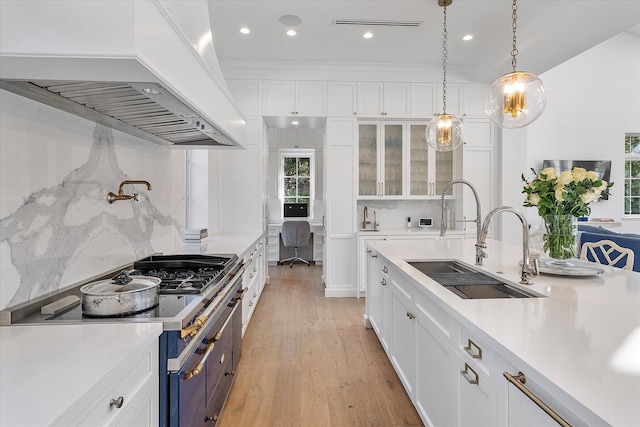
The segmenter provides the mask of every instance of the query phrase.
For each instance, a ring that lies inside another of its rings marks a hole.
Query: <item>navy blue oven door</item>
[[[241,353],[241,328],[239,335],[236,323],[241,323],[241,316],[242,304],[240,298],[235,298],[230,301],[214,324],[206,334],[195,353],[189,358],[180,371],[173,373],[169,373],[169,390],[168,394],[169,406],[169,426],[179,426],[210,427],[216,424],[232,383],[236,368],[234,361],[238,361]],[[240,353],[236,355],[234,351]]]

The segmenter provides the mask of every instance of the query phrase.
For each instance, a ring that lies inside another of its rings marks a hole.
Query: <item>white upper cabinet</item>
[[[464,108],[464,100],[463,96],[464,92],[464,86],[460,84],[447,84],[447,107],[446,112],[449,114],[453,114],[459,117],[463,117],[466,112]],[[442,84],[437,85],[436,106],[436,113],[443,113],[443,88]]]
[[[327,116],[332,117],[354,117],[357,113],[357,103],[356,99],[357,90],[357,86],[355,82],[327,82]]]
[[[231,94],[244,116],[257,116],[262,115],[262,80],[227,80],[227,85]]]
[[[287,81],[265,80],[263,83],[263,116],[294,116],[317,117],[326,116],[326,82],[322,81]]]
[[[413,118],[417,118],[430,120],[436,113],[436,100],[437,88],[435,83],[410,83],[411,117]]]
[[[357,82],[357,117],[406,118],[410,116],[410,83],[405,83]]]
[[[470,84],[464,86],[465,112],[467,117],[480,118],[487,118],[485,111],[485,101],[490,89],[490,85],[484,85]]]
[[[320,129],[319,130],[307,128],[283,128],[279,129],[275,128],[269,128],[267,131],[269,146],[269,150],[286,149],[292,149],[296,148],[305,149],[313,149],[316,147],[317,139],[323,139],[324,130]],[[317,132],[322,132],[323,135],[317,136]]]

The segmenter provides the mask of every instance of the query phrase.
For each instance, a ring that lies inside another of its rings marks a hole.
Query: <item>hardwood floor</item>
[[[287,266],[270,266],[271,283],[266,286],[244,337],[242,358],[229,396],[219,422],[219,427],[270,426],[296,427],[309,426],[422,426],[421,421],[385,354],[373,330],[363,327],[364,298],[324,298],[324,286],[321,282],[322,267],[297,264],[292,269]]]

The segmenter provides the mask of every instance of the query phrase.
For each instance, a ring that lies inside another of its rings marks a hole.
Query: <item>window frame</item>
[[[627,171],[626,170],[626,163],[629,161],[636,161],[640,162],[640,154],[634,154],[626,153],[626,139],[629,137],[640,137],[640,133],[631,132],[629,133],[625,133],[625,146],[623,154],[624,164],[623,170]],[[626,181],[627,183],[626,171],[623,175],[623,195],[622,218],[635,219],[640,219],[640,213],[635,214],[627,213],[626,210],[626,202],[627,198],[632,196],[627,196],[626,191]]]
[[[309,219],[313,219],[313,209],[315,197],[316,178],[315,173],[315,149],[281,149],[277,151],[279,156],[278,175],[278,196],[282,218],[284,219],[284,203],[285,198],[284,183],[284,170],[285,158],[289,158],[293,157],[298,158],[309,158],[310,166],[309,196],[308,217]]]

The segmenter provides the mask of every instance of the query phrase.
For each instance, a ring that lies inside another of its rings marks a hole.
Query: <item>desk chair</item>
[[[586,242],[582,244],[580,259],[607,265],[612,266],[616,266],[630,271],[633,269],[634,259],[634,252],[630,249],[621,247],[611,240],[601,240],[597,242]],[[626,255],[626,264],[624,258]]]
[[[310,262],[299,257],[298,252],[298,247],[305,247],[309,245],[311,233],[310,232],[310,225],[308,221],[285,221],[282,226],[282,236],[284,247],[295,247],[295,256],[280,261],[280,263],[290,262],[291,269],[296,261],[303,262],[309,266]]]

